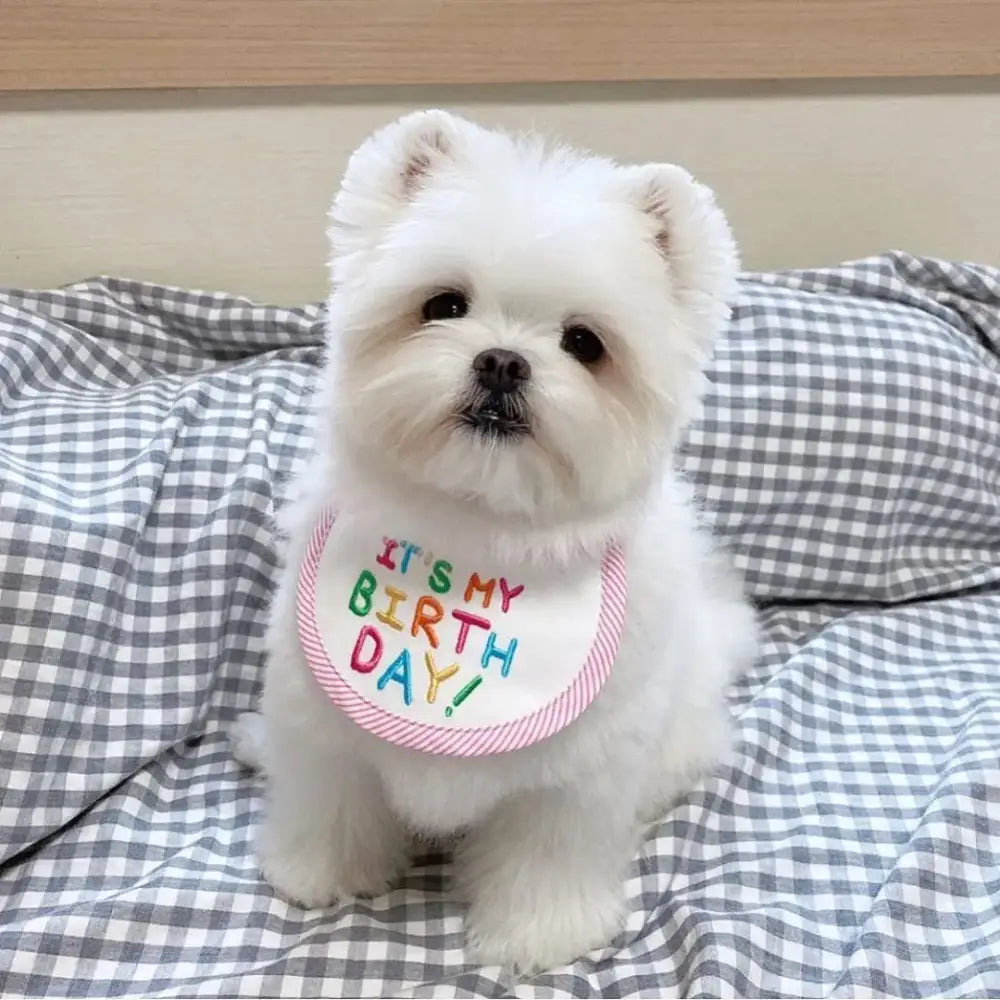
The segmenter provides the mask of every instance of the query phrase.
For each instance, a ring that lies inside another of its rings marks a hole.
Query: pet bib
[[[606,680],[618,650],[624,618],[627,580],[623,552],[618,544],[609,545],[602,560],[595,559],[573,575],[509,571],[436,546],[339,525],[334,512],[325,513],[314,530],[298,579],[298,620],[300,640],[314,676],[331,700],[361,727],[394,744],[435,754],[477,756],[522,748],[549,737],[572,722],[593,701]]]

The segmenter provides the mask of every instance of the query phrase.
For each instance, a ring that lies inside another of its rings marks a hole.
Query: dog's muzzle
[[[473,361],[474,386],[460,412],[460,419],[463,425],[492,440],[512,439],[529,434],[531,430],[524,390],[531,376],[531,365],[522,355],[503,349],[490,349],[480,353]]]

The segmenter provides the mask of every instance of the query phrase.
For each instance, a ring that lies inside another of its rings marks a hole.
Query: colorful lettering
[[[396,541],[384,536],[383,541],[385,547],[383,552],[376,557],[376,561],[381,565],[391,570],[395,570],[396,565],[391,558],[391,552],[399,545]]]
[[[365,568],[360,574],[352,592],[349,602],[349,608],[357,617],[365,617],[372,609],[372,600],[377,584],[376,578],[372,572]]]
[[[452,609],[452,616],[460,622],[460,626],[455,648],[455,652],[461,654],[464,650],[469,632],[470,626],[474,625],[479,628],[486,630],[492,628],[489,620],[460,609]]]
[[[437,649],[439,645],[439,641],[433,626],[441,622],[444,615],[444,609],[438,600],[429,595],[421,595],[417,603],[411,627],[411,636],[416,637],[422,628],[432,648]]]
[[[431,574],[428,578],[428,585],[435,593],[444,594],[450,590],[451,586],[450,574],[453,569],[453,565],[443,560],[439,560],[434,563]]]
[[[403,622],[396,618],[395,613],[399,603],[406,600],[407,596],[406,592],[404,592],[390,585],[385,585],[385,591],[390,600],[388,608],[384,611],[376,611],[376,617],[382,622],[401,632],[405,627]]]
[[[384,690],[390,682],[399,683],[402,688],[404,704],[410,706],[412,702],[411,665],[409,651],[405,648],[386,669],[378,680],[377,687],[379,691]]]
[[[361,629],[352,651],[350,664],[352,670],[365,674],[372,672],[378,664],[383,651],[383,642],[380,634],[376,628],[370,625],[365,625]],[[364,644],[367,639],[371,639],[374,644],[373,653],[366,659],[361,658]]]
[[[445,716],[451,718],[454,708],[456,708],[469,697],[472,693],[482,682],[482,675],[475,677],[461,689],[452,701],[452,705],[447,707],[445,711]]]
[[[488,638],[481,660],[481,667],[486,669],[491,659],[495,658],[502,661],[501,676],[506,678],[510,671],[513,659],[518,643],[516,638],[511,640],[506,649],[501,649],[496,646],[496,633],[491,631]]]
[[[500,576],[499,582],[501,592],[502,608],[502,612],[506,613],[509,609],[510,603],[513,598],[521,594],[524,590],[524,585],[520,585],[510,588],[505,578]]]
[[[400,571],[404,574],[407,572],[411,556],[415,554],[419,555],[422,551],[420,547],[404,540],[402,543],[403,550],[403,556],[400,565]]]
[[[520,639],[512,638],[503,646],[489,618],[478,612],[491,607],[494,596],[499,595],[500,613],[508,614],[514,601],[525,592],[525,585],[510,583],[506,577],[484,577],[472,571],[462,591],[462,580],[454,581],[455,565],[418,545],[386,536],[375,562],[387,570],[408,574],[415,558],[419,561],[413,577],[427,576],[406,590],[378,580],[375,570],[360,569],[348,601],[349,611],[360,619],[372,614],[379,624],[361,624],[350,655],[350,669],[354,672],[376,676],[378,692],[386,692],[390,684],[397,684],[405,707],[414,705],[412,658],[420,647],[405,647],[385,668],[381,664],[387,659],[384,626],[421,641],[427,680],[425,699],[429,706],[445,701],[444,713],[449,719],[455,710],[478,689],[491,667],[503,677],[510,676]],[[481,648],[480,668],[468,682],[449,685],[448,690],[459,689],[451,700],[439,698],[441,685],[462,673],[461,656],[466,650],[473,627],[487,634],[482,648],[474,643],[472,653]],[[453,657],[441,649],[440,628],[447,614],[458,623],[453,662],[439,668],[434,657]],[[407,610],[409,595],[417,590],[412,615]],[[461,593],[465,607],[450,608],[449,603],[457,603]],[[377,609],[375,600],[380,589],[384,594]],[[454,592],[454,600],[443,597]]]
[[[488,608],[495,588],[496,580],[492,578],[484,583],[476,572],[473,572],[464,591],[464,599],[465,603],[470,603],[474,593],[478,592],[484,595],[482,604],[483,608]]]
[[[459,671],[459,664],[453,664],[439,671],[436,668],[431,652],[427,650],[424,655],[425,663],[430,679],[426,698],[427,704],[434,704],[436,700],[438,689],[441,683],[453,676]]]

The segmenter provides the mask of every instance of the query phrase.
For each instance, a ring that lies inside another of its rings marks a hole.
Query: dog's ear
[[[415,195],[433,172],[444,168],[458,157],[464,141],[477,126],[444,111],[430,110],[409,114],[378,130],[360,146],[350,159],[340,188],[330,213],[329,236],[334,261],[369,245]]]
[[[666,263],[675,291],[687,297],[689,305],[708,307],[713,302],[728,306],[735,296],[739,263],[737,249],[727,221],[710,188],[699,183],[684,169],[673,164],[654,164],[620,168],[626,197],[648,220],[650,237]]]

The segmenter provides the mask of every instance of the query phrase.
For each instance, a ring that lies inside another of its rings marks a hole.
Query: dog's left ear
[[[370,245],[385,227],[393,222],[435,171],[446,169],[458,159],[471,132],[479,130],[477,126],[445,111],[431,110],[409,114],[380,129],[364,142],[351,157],[330,214],[329,235],[335,271],[338,260]]]
[[[697,182],[684,168],[670,164],[647,164],[621,168],[626,197],[648,220],[650,238],[663,258],[676,292],[687,299],[688,305],[703,308],[720,303],[727,307],[734,300],[739,266],[738,254],[729,225],[710,188]]]

